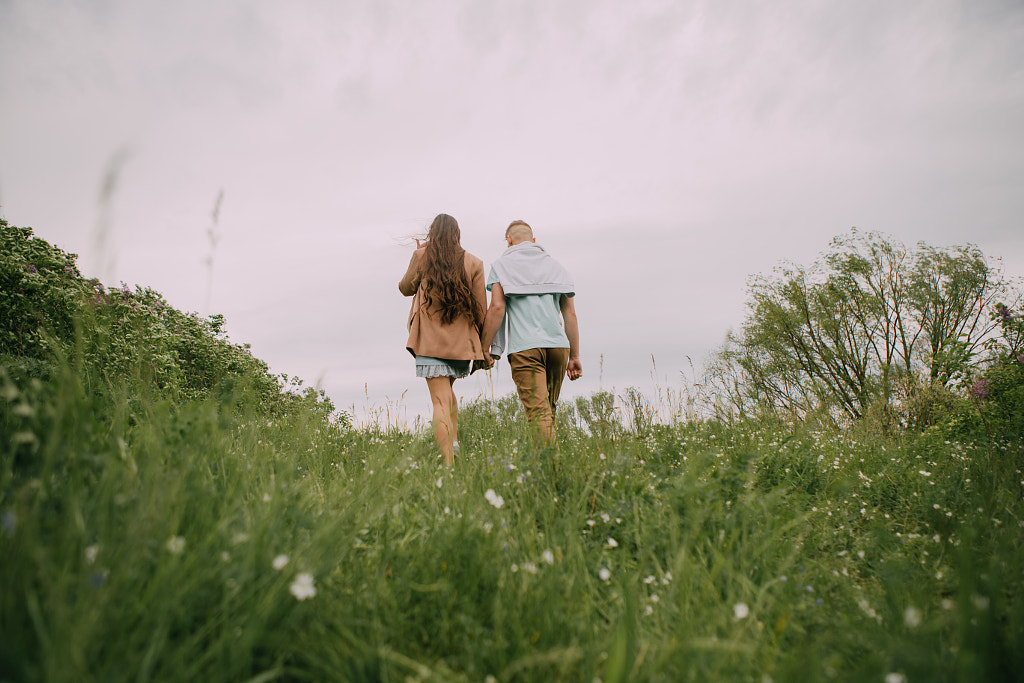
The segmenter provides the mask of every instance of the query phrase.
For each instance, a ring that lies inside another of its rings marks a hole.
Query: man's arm
[[[487,310],[484,323],[482,337],[482,343],[484,354],[492,364],[493,362],[489,350],[496,334],[500,328],[505,314],[505,300],[502,287],[499,283],[493,283],[491,290],[491,295],[490,304]]]
[[[565,331],[570,343],[569,359],[566,372],[570,380],[575,380],[582,376],[582,365],[580,360],[578,320],[574,305],[574,297],[562,295],[559,302],[560,308],[564,323]]]

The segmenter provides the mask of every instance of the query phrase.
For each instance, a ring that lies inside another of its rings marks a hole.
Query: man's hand
[[[559,304],[564,323],[566,335],[569,342],[569,357],[566,372],[570,380],[575,380],[582,376],[582,365],[580,359],[578,318],[575,311],[574,298],[563,294],[560,298]]]
[[[486,370],[490,370],[494,365],[495,361],[492,355],[488,351],[484,351],[484,359],[482,362],[482,367]]]

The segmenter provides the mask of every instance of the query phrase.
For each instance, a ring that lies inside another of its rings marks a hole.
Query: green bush
[[[17,228],[0,219],[0,359],[23,372],[44,372],[48,364],[66,362],[90,379],[89,384],[106,383],[122,385],[130,395],[152,394],[191,400],[213,397],[226,401],[243,389],[248,400],[255,400],[266,414],[281,414],[302,405],[330,415],[335,409],[323,392],[301,387],[301,381],[271,374],[266,363],[252,355],[248,345],[232,344],[223,331],[224,317],[216,314],[208,318],[174,309],[153,289],[125,285],[110,290],[96,280],[85,280],[76,268],[76,255],[67,253],[34,236],[30,228]]]

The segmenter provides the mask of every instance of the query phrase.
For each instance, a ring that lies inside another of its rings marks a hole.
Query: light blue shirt
[[[536,348],[569,348],[570,344],[564,329],[564,324],[559,305],[561,293],[511,295],[506,293],[504,297],[505,303],[505,313],[507,317],[508,341],[505,353],[509,354]],[[494,283],[499,282],[496,273],[492,267],[486,285],[487,289],[491,290]]]

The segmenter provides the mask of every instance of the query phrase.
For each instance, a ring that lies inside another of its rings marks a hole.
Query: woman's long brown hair
[[[433,305],[440,309],[442,324],[450,324],[462,315],[477,324],[482,316],[469,285],[464,263],[465,252],[460,243],[461,234],[457,221],[448,214],[439,214],[433,221],[429,229],[424,257],[423,277],[424,285],[424,304],[428,309]]]

